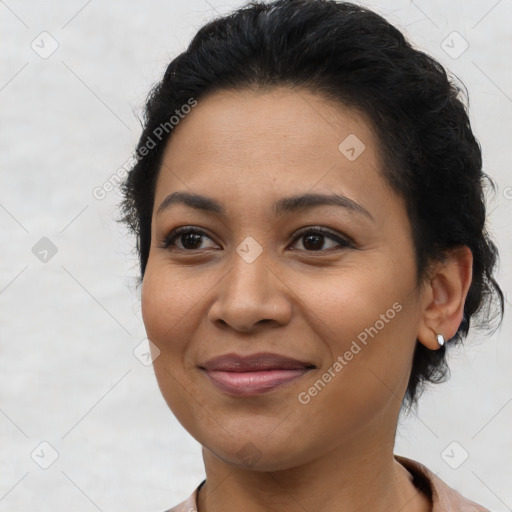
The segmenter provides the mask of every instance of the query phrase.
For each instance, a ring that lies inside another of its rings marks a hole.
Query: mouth
[[[210,381],[216,388],[225,393],[238,396],[253,396],[265,393],[285,385],[302,377],[316,367],[312,364],[288,357],[270,353],[261,353],[248,356],[242,356],[235,354],[227,354],[211,359],[199,368],[206,374]]]

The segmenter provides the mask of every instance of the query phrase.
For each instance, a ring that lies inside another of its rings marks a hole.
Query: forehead
[[[362,113],[307,90],[277,87],[272,89],[255,91],[247,89],[217,91],[198,100],[197,106],[174,127],[165,150],[158,179],[155,200],[155,209],[167,195],[176,190],[185,190],[215,197],[231,205],[243,205],[248,198],[260,205],[273,202],[284,195],[300,194],[309,191],[316,192],[335,191],[367,203],[373,193],[383,203],[390,200],[390,192],[380,173],[380,158],[377,151],[376,139],[369,121]],[[376,197],[372,199],[377,207]]]

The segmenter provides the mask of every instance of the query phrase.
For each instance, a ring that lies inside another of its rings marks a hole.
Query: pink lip
[[[212,358],[199,367],[211,371],[221,371],[242,372],[270,370],[292,370],[315,367],[310,362],[304,362],[293,358],[272,353],[267,352],[265,353],[260,353],[244,356],[234,353],[225,354]]]
[[[200,367],[218,389],[230,394],[237,395],[252,396],[267,392],[292,381],[304,375],[315,366],[311,363],[302,361],[289,357],[267,352],[243,356],[233,353],[221,355],[209,360]]]
[[[253,396],[267,392],[301,377],[309,371],[309,367],[300,369],[288,370],[270,370],[243,372],[239,372],[211,370],[205,370],[206,374],[214,385],[219,389],[230,394],[241,396]]]

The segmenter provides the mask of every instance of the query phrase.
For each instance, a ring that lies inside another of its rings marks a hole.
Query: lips
[[[253,396],[268,392],[297,379],[303,376],[316,366],[310,363],[272,353],[261,353],[248,356],[242,356],[235,354],[222,355],[209,360],[200,367],[208,377],[210,381],[216,388],[225,393],[238,396]]]
[[[207,361],[202,368],[208,371],[243,372],[249,372],[275,370],[295,370],[307,368],[314,368],[314,365],[308,362],[300,361],[296,359],[272,353],[259,353],[247,356],[242,356],[235,354],[227,354],[216,357]]]

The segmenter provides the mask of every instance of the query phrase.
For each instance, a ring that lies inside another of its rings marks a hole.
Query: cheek
[[[194,310],[200,303],[205,294],[204,285],[200,280],[194,279],[190,280],[181,273],[168,268],[157,267],[148,263],[142,286],[141,301],[141,311],[148,338],[152,341],[164,352],[171,351],[175,352],[185,349],[187,337],[190,334],[188,324],[192,321]]]
[[[153,367],[158,385],[164,399],[173,413],[187,429],[192,429],[196,416],[200,415],[201,411],[191,410],[191,403],[200,403],[202,398],[189,374],[189,368],[186,362],[187,349],[192,331],[197,325],[197,320],[194,316],[194,308],[205,294],[200,288],[200,282],[195,286],[185,286],[178,273],[153,262],[148,262],[141,290],[141,311],[148,339],[158,347],[159,353],[153,361]]]
[[[346,268],[336,273],[326,273],[320,277],[316,275],[308,279],[295,280],[298,284],[293,285],[296,293],[304,307],[300,314],[308,316],[308,324],[315,325],[321,337],[332,350],[336,350],[335,356],[349,348],[352,341],[358,339],[363,343],[371,334],[384,336],[400,322],[399,310],[403,309],[402,301],[404,293],[398,280],[385,273],[378,274],[370,268],[360,265],[359,268]]]
[[[363,423],[373,414],[395,400],[405,390],[414,346],[414,310],[408,293],[413,284],[389,272],[376,273],[369,268],[361,271],[348,272],[320,281],[303,282],[300,292],[309,306],[310,315],[309,324],[320,337],[320,341],[330,353],[321,370],[308,384],[313,387],[304,389],[303,400],[311,399],[310,409],[331,410],[334,415],[340,414],[338,425],[348,420],[345,413],[350,410],[352,417]]]

